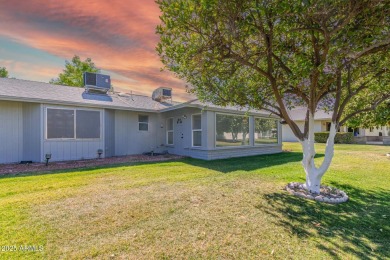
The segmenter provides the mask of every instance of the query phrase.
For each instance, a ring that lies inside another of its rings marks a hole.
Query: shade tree
[[[363,114],[379,110],[390,97],[389,67],[390,25],[390,2],[385,0],[224,0],[157,0],[161,13],[161,24],[156,28],[161,40],[156,48],[166,68],[188,83],[190,91],[196,94],[201,100],[224,106],[233,105],[264,110],[283,119],[303,146],[302,164],[306,175],[305,187],[312,193],[319,193],[322,177],[328,169],[334,155],[334,139],[338,128]],[[320,165],[315,165],[314,158],[316,153],[314,145],[314,115],[319,108],[332,111],[331,125],[324,158]],[[289,115],[289,109],[298,105],[306,107],[305,122],[303,129],[299,128]]]

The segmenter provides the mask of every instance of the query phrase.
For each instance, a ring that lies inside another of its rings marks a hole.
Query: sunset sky
[[[76,53],[83,59],[90,57],[103,72],[110,75],[114,86],[117,90],[127,92],[131,90],[135,93],[150,95],[153,90],[160,86],[173,87],[175,100],[185,100],[190,97],[185,92],[185,83],[175,77],[168,71],[161,72],[162,65],[155,50],[159,38],[155,33],[156,26],[159,22],[159,9],[153,0],[68,0],[64,1],[50,0],[38,0],[18,1],[0,0],[0,67],[6,66],[11,77],[46,82],[55,77],[63,70],[65,61],[71,59]]]

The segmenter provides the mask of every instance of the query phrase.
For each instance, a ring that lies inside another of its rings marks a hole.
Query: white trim
[[[248,119],[248,136],[249,134],[249,126],[250,128],[249,119],[250,115],[245,115],[230,113],[221,113],[215,112],[214,123],[215,127],[214,132],[215,137],[214,146],[215,149],[224,149],[228,148],[229,149],[240,147],[254,147],[250,145],[250,139],[248,139],[248,145],[230,146],[225,146],[217,147],[217,115],[221,114],[222,115],[238,116],[243,117],[247,117]]]
[[[259,116],[266,117],[268,116],[276,119],[280,118],[275,115],[273,115],[266,111],[258,111],[260,112],[252,111],[244,111],[242,110],[223,107],[214,107],[205,105],[197,104],[192,104],[190,103],[197,100],[198,99],[192,100],[191,100],[187,102],[172,106],[173,107],[164,108],[156,111],[159,113],[162,113],[184,108],[197,108],[206,111],[210,111],[223,114],[223,113],[230,114],[234,114],[252,116]]]
[[[44,141],[93,141],[102,140],[102,128],[104,128],[102,124],[102,110],[93,109],[87,108],[75,108],[59,106],[45,106],[44,109],[44,113],[45,117],[44,122]],[[47,135],[47,111],[48,109],[69,110],[73,110],[74,112],[74,118],[73,116],[74,124],[74,137],[72,138],[48,138]],[[75,112],[79,110],[82,111],[94,111],[99,112],[100,127],[99,132],[100,135],[99,138],[77,138],[76,134],[76,122],[77,112]]]
[[[195,146],[194,143],[194,131],[199,132],[201,132],[201,135],[202,133],[202,114],[200,113],[195,113],[197,114],[192,114],[191,117],[191,147],[201,147],[203,146],[202,141],[202,135],[201,136],[201,145],[199,146]],[[200,116],[201,128],[199,129],[193,129],[193,118],[194,116],[198,116],[198,115]]]
[[[170,117],[170,118],[167,118],[166,121],[166,145],[169,146],[173,146],[174,144],[174,117]],[[172,132],[172,144],[169,144],[168,141],[169,140],[168,137],[168,133],[169,133]],[[168,122],[171,118],[172,119],[172,130],[168,130]]]

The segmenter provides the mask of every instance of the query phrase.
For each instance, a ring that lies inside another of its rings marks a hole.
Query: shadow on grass
[[[211,161],[207,161],[192,159],[187,159],[186,162],[194,166],[202,167],[224,173],[227,173],[237,171],[251,171],[259,169],[264,168],[281,165],[293,162],[300,162],[302,159],[302,152],[282,152],[282,153],[267,155],[260,155],[254,156],[233,158],[216,160]],[[323,154],[316,154],[315,158],[320,158],[324,156]]]
[[[158,161],[136,162],[125,162],[109,164],[105,164],[92,166],[87,166],[83,167],[83,166],[72,168],[59,169],[55,169],[40,171],[23,172],[6,174],[0,175],[0,179],[11,178],[21,177],[36,176],[51,174],[71,173],[76,172],[84,172],[97,170],[112,169],[129,166],[146,165],[162,164],[172,162],[176,162],[184,159],[176,159],[174,160]]]
[[[130,162],[111,164],[64,169],[50,170],[38,172],[25,172],[0,175],[0,179],[9,178],[35,176],[50,174],[54,174],[91,171],[96,170],[112,169],[121,167],[132,166],[147,165],[164,164],[174,162],[182,162],[193,166],[206,168],[212,170],[218,171],[222,173],[228,173],[236,171],[251,171],[264,168],[281,165],[293,162],[298,162],[302,160],[302,153],[298,152],[282,152],[282,153],[267,155],[259,155],[255,156],[241,157],[208,161],[190,158],[187,158],[175,160],[160,161],[136,162]],[[315,158],[319,158],[325,156],[322,154],[316,154]]]
[[[331,185],[346,191],[350,198],[349,202],[337,205],[333,205],[311,201],[296,197],[286,193],[276,193],[264,195],[265,199],[268,203],[257,206],[256,207],[277,219],[275,224],[283,226],[297,236],[308,239],[315,238],[318,248],[333,257],[340,258],[339,251],[355,256],[360,259],[385,259],[390,257],[390,192],[387,190],[378,190],[374,191],[361,189],[347,185],[342,185],[334,181]]]

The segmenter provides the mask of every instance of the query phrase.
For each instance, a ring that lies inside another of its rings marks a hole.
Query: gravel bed
[[[349,198],[344,191],[334,188],[327,186],[321,186],[320,188],[320,192],[319,194],[315,194],[311,193],[305,188],[303,183],[294,182],[290,182],[285,188],[289,193],[299,197],[303,197],[304,198],[332,204],[337,204],[341,203],[346,202]]]
[[[97,159],[93,159],[73,161],[51,162],[46,167],[45,163],[18,164],[0,164],[0,175],[15,175],[20,173],[35,172],[44,172],[56,170],[67,169],[71,169],[91,167],[104,165],[117,164],[139,162],[148,162],[161,161],[174,160],[183,158],[183,156],[174,155],[168,154],[163,155],[154,156],[140,155],[135,155],[115,157]]]

